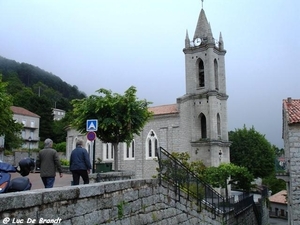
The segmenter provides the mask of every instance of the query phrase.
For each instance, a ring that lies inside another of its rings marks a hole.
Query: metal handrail
[[[213,212],[214,216],[219,215],[224,215],[234,210],[234,215],[238,215],[246,209],[252,206],[254,210],[255,216],[259,225],[261,225],[261,215],[253,199],[253,196],[248,193],[240,195],[237,202],[234,201],[234,196],[227,199],[220,194],[206,182],[201,179],[192,171],[188,168],[175,157],[162,147],[156,148],[159,166],[159,181],[161,185],[163,179],[174,186],[175,195],[179,198],[176,200],[180,201],[181,192],[185,193],[188,200],[191,196],[196,200],[200,210],[201,210],[202,206],[208,208]],[[268,193],[266,187],[262,191],[262,198],[266,198]]]
[[[178,201],[180,201],[180,192],[186,192],[188,200],[191,197],[195,198],[200,209],[202,206],[210,208],[215,214],[224,214],[229,212],[234,209],[233,203],[234,196],[227,199],[220,194],[213,188],[209,184],[202,180],[193,172],[189,169],[176,158],[163,148],[161,147],[157,149],[157,153],[159,166],[159,179],[161,184],[162,179],[167,181],[172,184],[175,188],[174,190],[178,197]]]

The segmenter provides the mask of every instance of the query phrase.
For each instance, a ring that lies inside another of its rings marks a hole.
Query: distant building
[[[283,100],[282,112],[283,128],[284,149],[285,153],[285,168],[286,172],[285,176],[277,176],[277,178],[283,179],[287,182],[288,210],[288,225],[300,225],[300,188],[300,177],[299,173],[300,169],[300,99],[293,99],[289,97],[289,98]]]
[[[278,217],[286,219],[288,218],[287,199],[287,191],[285,190],[283,190],[269,197],[270,206],[269,209],[270,210],[269,213],[270,217]]]
[[[39,134],[40,120],[40,116],[26,109],[21,107],[11,106],[11,109],[13,113],[13,118],[15,121],[23,124],[23,129],[21,135],[24,141],[23,146],[21,147],[25,148],[32,149],[38,148]]]
[[[53,112],[53,116],[54,120],[60,120],[64,117],[66,112],[65,111],[65,110],[54,108],[52,108]]]

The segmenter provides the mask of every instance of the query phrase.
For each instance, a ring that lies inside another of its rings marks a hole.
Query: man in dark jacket
[[[37,156],[36,162],[36,166],[40,168],[40,176],[42,180],[45,187],[46,188],[52,188],[55,182],[56,170],[57,169],[61,177],[63,176],[60,162],[58,154],[56,150],[52,148],[53,144],[53,142],[51,139],[47,138],[44,143],[45,144],[44,149],[41,150]]]
[[[70,158],[70,171],[72,172],[73,180],[73,185],[78,185],[80,177],[82,177],[84,184],[89,184],[89,174],[91,169],[91,165],[90,161],[89,156],[86,149],[82,147],[83,143],[83,140],[79,139],[76,143],[76,147],[72,152]]]

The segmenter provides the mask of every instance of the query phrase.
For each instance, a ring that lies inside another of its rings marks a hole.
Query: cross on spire
[[[202,1],[202,10],[203,8],[203,4],[204,0],[200,0]]]

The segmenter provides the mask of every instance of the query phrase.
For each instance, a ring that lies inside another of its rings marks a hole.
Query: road
[[[71,184],[72,179],[72,175],[70,174],[63,174],[63,176],[64,177],[60,178],[58,173],[57,172],[55,179],[54,187],[70,186]],[[29,178],[32,184],[32,186],[31,190],[44,188],[44,186],[40,177],[40,174],[38,173],[30,173],[27,177]],[[11,173],[11,179],[16,178],[14,177],[19,177],[22,176],[18,173]]]

